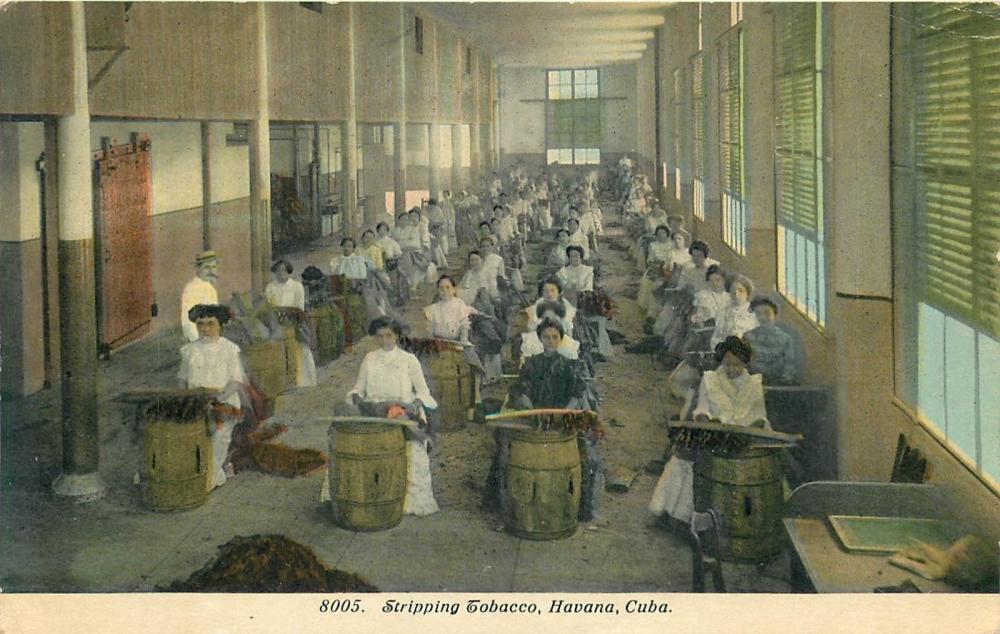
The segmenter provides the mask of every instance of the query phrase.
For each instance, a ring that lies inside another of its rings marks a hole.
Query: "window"
[[[546,128],[547,162],[565,164],[599,164],[602,141],[602,113],[597,69],[581,69],[577,70],[556,70],[547,72],[547,83],[548,99],[546,103],[547,124]]]
[[[774,155],[778,290],[787,300],[820,328],[825,327],[827,302],[824,225],[824,179],[823,102],[822,3],[812,4],[775,4],[775,51],[774,64],[775,144]]]
[[[698,51],[702,51],[703,49],[704,20],[703,3],[698,2],[698,12],[697,16],[698,22]]]
[[[912,91],[895,98],[894,126],[909,133],[894,167],[899,190],[908,194],[894,196],[894,221],[900,228],[900,239],[912,240],[893,262],[901,283],[900,361],[900,398],[915,407],[919,417],[957,456],[996,489],[1000,490],[1000,334],[1000,146],[997,131],[1000,127],[1000,40],[996,24],[1000,13],[998,5],[919,4],[898,8],[893,28],[902,29],[900,64],[893,69],[904,76]]]
[[[422,55],[424,51],[424,43],[423,20],[419,16],[415,16],[414,28],[415,42],[415,49],[416,53]]]
[[[693,215],[700,220],[705,220],[705,180],[706,176],[705,153],[705,116],[704,73],[704,56],[700,53],[692,57],[692,111],[693,115],[692,128],[693,196]]]
[[[719,58],[720,98],[719,102],[720,140],[720,181],[722,197],[722,216],[723,242],[740,255],[746,255],[747,211],[745,191],[744,136],[743,31],[738,27],[729,31],[720,41]]]
[[[674,110],[673,114],[674,120],[673,134],[674,148],[674,174],[675,198],[679,201],[682,197],[681,166],[682,158],[682,131],[685,127],[683,106],[684,102],[684,80],[682,68],[678,68],[673,71],[674,93]]]
[[[743,20],[743,2],[730,2],[730,27],[735,26]]]
[[[471,75],[473,67],[473,60],[472,51],[470,47],[466,47],[465,52],[465,71],[464,71],[466,75]]]

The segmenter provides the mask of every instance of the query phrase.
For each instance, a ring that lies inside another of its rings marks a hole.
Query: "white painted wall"
[[[211,162],[212,196],[213,202],[222,202],[249,197],[249,145],[226,146],[226,136],[232,133],[233,127],[231,123],[210,123]],[[195,157],[200,162],[200,154]],[[156,160],[154,147],[154,162]]]
[[[18,242],[41,238],[41,220],[40,177],[34,165],[44,149],[44,127],[42,123],[28,122],[0,122],[0,241]]]
[[[547,87],[545,68],[517,67],[500,67],[500,150],[504,155],[545,154],[545,103]],[[623,63],[600,68],[600,80],[601,94],[606,100],[602,108],[604,140],[601,153],[635,152],[637,144],[637,105],[636,63]]]

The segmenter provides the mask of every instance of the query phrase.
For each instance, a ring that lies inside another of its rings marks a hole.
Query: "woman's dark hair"
[[[497,204],[493,206],[492,211],[500,210],[503,211],[504,209],[503,205]]]
[[[482,228],[484,225],[488,228],[492,229],[492,227],[489,221],[481,221],[477,227]]]
[[[750,309],[753,310],[758,306],[764,305],[770,307],[776,316],[779,313],[777,304],[768,297],[758,296],[753,299],[750,303]]]
[[[283,259],[279,259],[274,262],[270,268],[271,273],[276,272],[280,269],[282,266],[289,275],[293,272],[293,266],[288,261]]]
[[[352,243],[352,247],[357,247],[356,243],[353,238],[349,237],[344,237],[340,242],[340,246],[343,247],[348,242]]]
[[[482,259],[483,258],[482,254],[479,250],[475,249],[471,250],[470,250],[467,256],[467,263],[470,259],[474,254]]]
[[[718,362],[722,361],[726,353],[730,353],[742,361],[745,365],[749,363],[753,355],[753,351],[750,345],[739,337],[734,336],[730,336],[715,346],[715,357]]]
[[[560,280],[556,277],[550,277],[540,281],[538,285],[538,295],[541,296],[543,292],[545,286],[550,284],[555,286],[561,294],[563,290],[563,286]]]
[[[368,334],[373,337],[380,329],[387,328],[391,329],[396,335],[398,339],[403,336],[403,329],[401,324],[396,320],[389,317],[378,317],[370,322],[368,329]]]
[[[565,251],[568,259],[570,252],[574,251],[578,252],[582,260],[584,257],[584,251],[582,247],[574,244],[567,247]]]
[[[195,322],[200,318],[212,317],[216,318],[221,326],[226,324],[230,320],[231,316],[230,309],[224,305],[212,304],[197,304],[188,311],[188,318],[191,322]]]
[[[436,198],[429,198],[427,202],[428,205],[437,205],[437,201]]]
[[[419,207],[413,207],[415,208],[411,208],[408,212],[408,214],[412,215],[413,214],[417,214],[418,216],[422,216],[421,211]]]
[[[361,235],[362,239],[367,235],[371,234],[374,238],[375,234],[371,229],[367,229],[363,231]]]
[[[550,319],[544,319],[536,328],[536,333],[540,340],[545,330],[550,329],[556,329],[560,334],[560,338],[565,337],[565,330],[562,324],[558,321]]]
[[[553,301],[543,301],[536,306],[536,317],[541,318],[547,311],[552,311],[561,319],[565,317],[566,310],[562,303]]]
[[[556,231],[556,236],[557,240],[558,238],[561,234],[566,234],[568,237],[570,234],[568,230],[564,228],[561,228]]]
[[[458,287],[454,279],[451,275],[447,274],[443,274],[438,278],[437,283],[438,287],[440,285],[441,281],[446,280],[450,281],[450,282],[453,287]]]
[[[665,231],[667,235],[669,238],[671,234],[669,229],[670,228],[665,225],[660,225],[656,226],[655,230],[654,231],[654,235],[658,235],[661,230]]]
[[[321,270],[315,266],[309,265],[311,266],[306,267],[301,274],[301,278],[305,281],[313,281],[322,279],[325,277]]]
[[[390,229],[389,225],[385,222],[379,222],[376,226],[376,232],[378,231],[384,226],[387,230]]]
[[[571,222],[576,222],[579,227],[579,225],[580,223],[578,219],[574,217],[570,217],[567,221],[567,225]]]
[[[694,240],[690,245],[688,250],[689,254],[693,255],[694,251],[699,251],[704,254],[706,258],[709,254],[709,248],[707,244],[703,241],[699,240]]]
[[[706,272],[705,277],[707,282],[712,276],[717,274],[725,277],[725,274],[720,265],[714,264],[709,266]],[[727,283],[727,290],[728,288],[728,281]]]

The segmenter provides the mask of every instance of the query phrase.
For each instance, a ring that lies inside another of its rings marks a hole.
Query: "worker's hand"
[[[704,413],[699,413],[699,414],[695,416],[695,421],[698,422],[702,423],[706,423],[710,421],[710,419],[708,415]]]

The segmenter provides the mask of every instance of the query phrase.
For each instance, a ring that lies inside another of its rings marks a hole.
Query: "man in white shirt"
[[[199,339],[198,331],[194,323],[188,319],[188,312],[197,304],[214,305],[219,304],[217,291],[214,285],[217,281],[218,260],[214,251],[204,251],[195,258],[196,276],[186,284],[182,292],[180,312],[180,320],[184,336],[188,342],[193,342]]]

